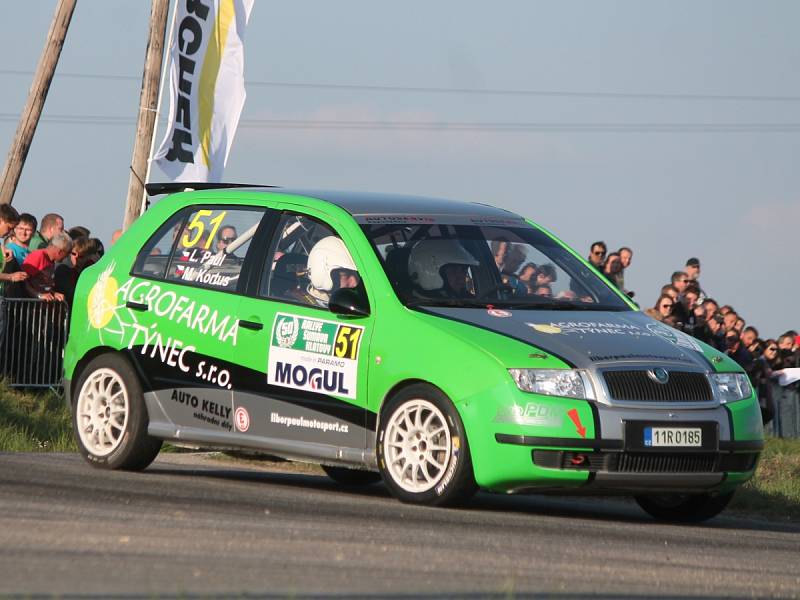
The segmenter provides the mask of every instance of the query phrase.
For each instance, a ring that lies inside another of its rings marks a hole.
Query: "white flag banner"
[[[246,97],[244,85],[244,33],[255,0],[176,0],[178,4],[169,58],[171,92],[169,121],[163,142],[153,158],[171,181],[220,182]]]

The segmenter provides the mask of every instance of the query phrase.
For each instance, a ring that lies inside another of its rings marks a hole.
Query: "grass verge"
[[[52,391],[24,392],[11,389],[0,383],[0,451],[11,452],[51,451],[60,452],[77,451],[73,438],[70,415],[62,398]]]
[[[762,455],[754,478],[737,491],[730,509],[767,517],[771,519],[792,522],[800,522],[800,439],[787,439],[769,438],[766,443],[766,447]]]
[[[72,452],[77,450],[72,432],[71,418],[62,398],[52,392],[29,393],[12,390],[0,383],[0,452],[28,452],[39,451]],[[738,491],[731,505],[732,510],[786,522],[800,522],[800,439],[781,439],[769,438],[762,456],[755,477]],[[165,443],[165,451],[181,451]]]

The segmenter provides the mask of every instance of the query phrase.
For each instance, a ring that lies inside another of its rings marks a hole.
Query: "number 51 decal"
[[[356,359],[360,340],[363,328],[340,325],[336,335],[334,350],[335,356],[339,358]]]
[[[181,240],[181,244],[187,248],[193,247],[199,243],[204,242],[201,247],[208,250],[227,212],[223,211],[213,218],[208,221],[208,225],[213,226],[204,241],[202,236],[205,232],[206,224],[200,219],[203,217],[209,217],[213,214],[212,210],[203,209],[198,211],[187,225],[186,230]],[[194,233],[190,238],[190,232]]]

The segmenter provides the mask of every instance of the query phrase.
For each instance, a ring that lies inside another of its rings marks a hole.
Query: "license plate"
[[[702,429],[698,427],[645,427],[643,431],[643,442],[645,447],[702,447]]]

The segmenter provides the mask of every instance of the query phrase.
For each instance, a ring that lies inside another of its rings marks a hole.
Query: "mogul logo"
[[[350,395],[349,391],[345,385],[344,372],[315,367],[310,369],[304,366],[278,361],[275,370],[275,379],[277,384],[306,389],[310,389],[317,392],[328,392],[343,395]]]
[[[186,15],[180,23],[177,34],[177,43],[179,51],[178,70],[178,92],[175,110],[175,126],[172,133],[172,145],[165,157],[168,161],[177,161],[183,163],[194,163],[191,115],[193,111],[191,101],[199,95],[192,95],[192,89],[196,82],[194,81],[197,62],[193,57],[201,48],[203,36],[203,26],[200,21],[206,21],[209,14],[209,6],[198,0],[186,0]]]

